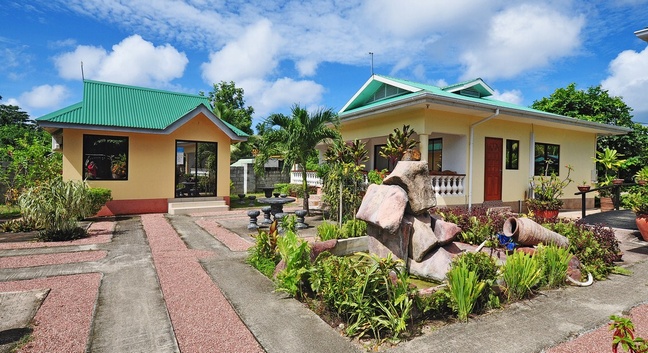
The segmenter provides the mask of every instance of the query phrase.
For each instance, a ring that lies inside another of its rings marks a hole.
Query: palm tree
[[[268,117],[264,123],[265,127],[263,136],[261,152],[257,159],[257,165],[263,165],[271,155],[277,151],[281,151],[285,161],[284,168],[290,168],[294,165],[298,165],[302,172],[303,199],[304,209],[309,212],[306,162],[318,143],[328,139],[335,139],[340,137],[337,127],[338,123],[337,114],[330,109],[320,109],[312,114],[298,105],[294,105],[291,110],[291,117],[281,114],[274,114]]]

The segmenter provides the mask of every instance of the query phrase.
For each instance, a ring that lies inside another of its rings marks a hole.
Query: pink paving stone
[[[242,238],[237,234],[223,227],[217,222],[213,220],[205,219],[200,219],[196,221],[196,225],[197,224],[221,242],[231,250],[234,251],[245,251],[253,245],[252,243]]]
[[[31,248],[53,247],[62,246],[84,245],[93,244],[106,243],[111,241],[113,232],[115,227],[115,222],[109,221],[93,222],[88,230],[89,236],[85,238],[70,241],[52,242],[28,242],[0,243],[0,250]]]
[[[556,346],[545,351],[548,353],[579,353],[583,352],[594,353],[606,353],[611,352],[612,344],[613,332],[609,330],[609,326],[605,325],[594,330],[579,336],[575,339]],[[635,327],[635,337],[639,336],[644,338],[648,338],[648,305],[641,305],[630,310],[630,317]],[[624,351],[619,345],[619,353]]]
[[[33,340],[24,346],[19,352],[33,352],[64,353],[85,352],[89,336],[94,308],[102,276],[99,272],[73,275],[52,277],[20,281],[0,282],[0,292],[23,291],[42,289],[50,289],[49,293],[34,318],[34,330],[32,334]]]
[[[107,251],[82,251],[80,252],[73,252],[50,254],[1,257],[0,260],[0,268],[13,268],[30,267],[82,262],[91,261],[96,261],[107,256]]]
[[[187,248],[175,231],[162,215],[142,215],[142,224],[148,238],[162,290],[180,349],[184,352],[263,352],[257,341],[238,316],[222,293],[197,261],[194,253]]]

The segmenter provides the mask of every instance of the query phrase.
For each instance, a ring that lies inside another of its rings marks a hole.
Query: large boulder
[[[384,185],[370,184],[355,217],[381,228],[388,233],[395,234],[401,224],[408,199],[407,193],[402,187],[394,185]]]
[[[448,222],[438,218],[432,217],[432,222],[431,227],[437,239],[441,245],[448,244],[455,240],[456,236],[460,233],[462,229],[454,223]]]
[[[409,204],[408,211],[416,215],[420,214],[437,205],[434,191],[432,187],[432,182],[429,173],[427,162],[423,161],[399,161],[393,171],[383,181],[383,185],[397,185],[403,188],[407,193],[409,200]]]
[[[391,253],[392,257],[406,261],[409,255],[409,246],[412,233],[413,230],[412,223],[404,219],[395,233],[390,233],[381,228],[369,223],[367,224],[368,246],[368,250],[370,254],[374,254],[382,258],[386,258]]]
[[[432,219],[427,213],[422,215],[415,216],[409,215],[405,215],[404,220],[412,223],[413,227],[413,231],[412,238],[410,242],[410,258],[416,261],[420,262],[426,254],[439,245],[439,241],[436,236],[431,225]]]

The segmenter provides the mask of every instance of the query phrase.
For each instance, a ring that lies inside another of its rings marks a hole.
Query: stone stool
[[[271,208],[270,206],[266,206],[261,209],[264,215],[264,218],[262,222],[261,221],[261,226],[268,226],[272,223],[271,214]]]
[[[255,204],[256,196],[254,195],[250,195],[249,197],[248,195],[249,202],[249,206],[254,206]]]
[[[239,200],[239,204],[244,204],[245,200],[245,194],[238,194]]]
[[[283,218],[288,214],[281,212],[280,213],[276,213],[274,216],[274,219],[277,223],[277,228],[279,233],[283,233],[284,231],[283,227],[282,226]]]
[[[305,217],[308,211],[304,210],[297,210],[296,209],[295,214],[297,217],[296,224],[296,228],[299,229],[305,229],[309,227],[309,226],[305,221]]]
[[[259,210],[251,210],[247,212],[247,214],[250,218],[250,222],[246,228],[250,230],[257,229],[260,227],[257,224],[257,217],[259,216],[260,212]]]

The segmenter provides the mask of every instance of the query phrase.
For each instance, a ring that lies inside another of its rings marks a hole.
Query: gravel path
[[[211,219],[199,219],[195,222],[205,230],[226,246],[232,251],[245,251],[253,245],[252,243],[242,238],[237,234],[223,227],[217,222]]]
[[[15,268],[28,267],[43,266],[79,262],[96,261],[106,257],[108,252],[104,251],[79,251],[77,252],[72,252],[49,254],[30,255],[18,256],[0,257],[0,268]]]
[[[581,335],[575,339],[562,344],[547,350],[547,353],[579,353],[583,352],[596,353],[606,353],[611,352],[613,333],[607,324],[587,333]],[[632,309],[629,316],[635,326],[635,337],[639,336],[644,338],[648,338],[648,305],[642,305]],[[619,345],[619,353],[624,351]]]
[[[161,286],[180,349],[184,352],[263,352],[263,350],[228,302],[198,262],[194,252],[189,251],[177,233],[161,214],[142,216],[142,224],[148,238]]]
[[[88,231],[89,236],[85,238],[70,241],[50,242],[18,242],[0,243],[0,250],[35,248],[53,247],[68,246],[93,244],[106,243],[111,241],[115,225],[115,222],[109,221],[104,221],[100,222],[93,222],[89,228]]]
[[[102,275],[98,273],[90,273],[66,276],[61,276],[30,280],[9,282],[0,282],[0,292],[17,291],[25,291],[39,289],[50,289],[49,293],[34,318],[34,330],[32,334],[32,341],[25,345],[19,352],[35,352],[62,353],[85,352],[95,303]]]

